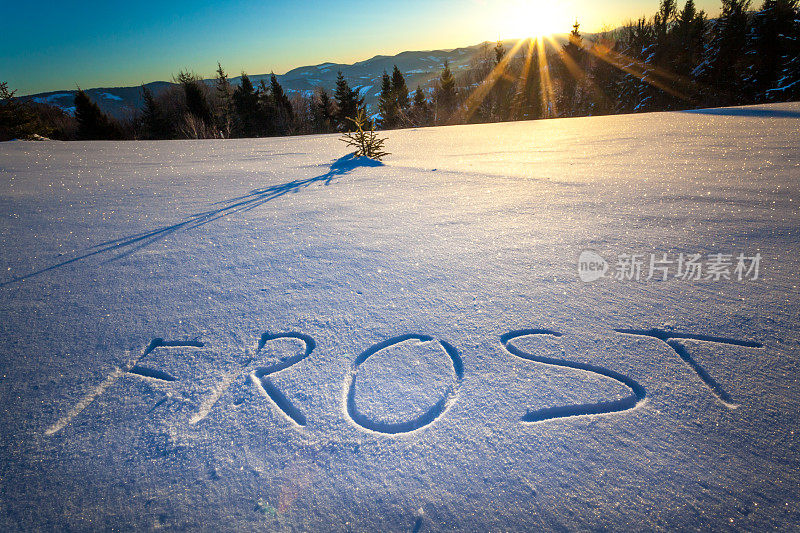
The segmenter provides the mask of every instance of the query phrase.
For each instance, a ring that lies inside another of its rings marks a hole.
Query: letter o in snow
[[[407,334],[392,338],[374,345],[359,355],[353,363],[350,370],[345,379],[345,395],[344,400],[346,413],[355,424],[366,430],[386,434],[399,434],[412,432],[428,426],[438,418],[455,402],[463,377],[463,361],[455,348],[447,342],[439,340],[437,344],[447,356],[454,375],[452,380],[446,388],[444,393],[433,405],[423,412],[409,420],[393,421],[377,420],[361,412],[358,408],[356,400],[356,392],[359,369],[370,357],[382,351],[396,346],[407,341],[414,340],[424,343],[435,341],[432,336],[413,334]],[[390,369],[383,372],[391,372]]]

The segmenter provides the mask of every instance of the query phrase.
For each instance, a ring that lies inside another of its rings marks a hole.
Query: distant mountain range
[[[411,91],[415,90],[418,85],[429,92],[432,88],[432,83],[439,75],[445,61],[448,61],[455,75],[469,67],[471,62],[482,54],[482,44],[449,50],[421,51],[406,51],[393,56],[376,56],[370,59],[352,64],[325,63],[297,68],[276,77],[290,97],[298,92],[310,96],[316,88],[321,87],[333,92],[338,71],[342,72],[351,87],[358,87],[368,107],[374,111],[380,93],[381,79],[384,71],[391,72],[395,64],[401,70]],[[142,106],[141,86],[85,89],[86,93],[96,102],[103,111],[117,118],[124,117]],[[70,113],[74,112],[74,97],[77,90],[62,90],[35,94],[19,97],[24,101],[31,100],[56,106]],[[173,83],[164,81],[156,81],[145,85],[156,94]],[[249,75],[253,84],[257,86],[263,78],[268,84],[270,74]],[[508,51],[517,41],[503,41]],[[232,84],[239,85],[241,77],[230,78]],[[556,40],[563,41],[567,36],[557,36]],[[495,44],[490,43],[490,52]],[[215,83],[210,78],[206,83]]]

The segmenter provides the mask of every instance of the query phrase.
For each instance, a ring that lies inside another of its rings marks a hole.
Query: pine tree
[[[502,42],[498,40],[494,49],[495,59],[495,65],[498,65],[503,59],[505,57],[506,51]]]
[[[782,59],[783,67],[780,78],[776,83],[776,88],[767,92],[767,97],[771,100],[779,101],[800,100],[800,10],[795,9],[794,18],[788,41],[787,54]]]
[[[652,75],[656,37],[654,25],[643,17],[624,28],[623,45],[619,51],[619,56],[635,59],[633,72],[627,72],[621,79],[618,86],[619,111],[627,113],[652,111],[658,109],[658,97],[660,90],[652,86],[648,81]]]
[[[9,90],[7,82],[0,82],[0,141],[4,141],[13,139],[17,137],[16,133],[18,122],[18,105],[14,96],[16,91]]]
[[[396,65],[394,66],[391,83],[391,89],[394,94],[397,107],[401,113],[408,109],[409,105],[409,91],[404,77]]]
[[[15,97],[15,91],[9,90],[7,82],[0,82],[0,141],[18,138],[25,138],[41,131],[41,125],[37,119],[36,115],[29,105],[20,102]]]
[[[750,54],[751,61],[748,87],[751,91],[751,99],[761,101],[766,97],[767,91],[776,87],[783,69],[784,58],[791,52],[792,42],[791,38],[798,7],[798,0],[765,0],[761,10],[755,14],[750,35]]]
[[[278,111],[271,94],[270,89],[263,78],[259,82],[258,90],[256,88],[256,93],[258,100],[258,111],[256,117],[256,128],[259,136],[274,136],[283,134],[279,126],[277,118]]]
[[[312,113],[314,124],[314,130],[318,133],[330,133],[334,131],[334,106],[327,91],[323,88],[319,88],[316,92],[314,101],[312,102],[313,108]]]
[[[180,71],[175,81],[180,84],[183,89],[185,98],[187,112],[198,122],[200,129],[204,130],[213,123],[212,115],[205,91],[206,88],[198,77],[187,71]]]
[[[77,135],[80,140],[114,140],[122,138],[121,128],[116,123],[100,110],[97,104],[91,100],[83,90],[79,90],[74,99],[75,111],[75,115],[78,125]]]
[[[580,80],[568,65],[566,69],[561,69],[562,93],[562,100],[559,108],[567,116],[578,116],[582,113]],[[580,23],[576,20],[574,24],[567,43],[562,47],[562,55],[565,63],[572,63],[581,72],[585,72],[586,62],[586,52],[584,51],[583,38],[580,32]]]
[[[661,0],[660,7],[653,20],[653,30],[655,42],[653,43],[652,50],[647,62],[655,67],[651,69],[648,64],[648,73],[660,84],[674,87],[678,93],[682,94],[686,90],[685,83],[662,73],[673,73],[676,69],[677,51],[685,47],[684,43],[677,41],[676,23],[678,16],[676,0]],[[649,109],[676,109],[683,106],[683,98],[657,87],[651,85],[644,91],[649,96]]]
[[[687,0],[686,4],[677,17],[677,27],[681,28],[685,31],[689,29],[694,22],[698,13],[695,5],[694,0]]]
[[[421,88],[422,87],[418,85],[414,93],[413,102],[413,106],[419,108],[423,108],[427,105],[427,101]]]
[[[677,17],[675,28],[675,40],[678,44],[673,66],[676,73],[687,78],[692,77],[695,70],[702,60],[705,44],[706,22],[704,11],[697,12],[694,0],[687,0],[686,4]]]
[[[623,80],[626,75],[624,71],[614,65],[612,61],[598,59],[593,62],[590,74],[591,81],[597,90],[591,92],[591,100],[588,107],[591,115],[605,115],[617,113],[621,110],[624,99],[622,94]],[[617,54],[622,51],[624,44],[623,39],[613,40],[609,39],[607,35],[602,35],[592,45],[597,49],[610,54]]]
[[[420,86],[419,85],[414,93],[411,111],[412,122],[416,126],[429,126],[432,122],[430,114],[430,106]]]
[[[215,115],[217,128],[221,133],[223,137],[228,138],[231,136],[233,126],[232,93],[231,85],[227,75],[219,62],[218,64],[216,83],[216,111]]]
[[[240,85],[235,88],[232,97],[233,108],[235,113],[235,130],[238,136],[243,137],[254,137],[258,135],[259,100],[251,81],[246,73],[242,73]]]
[[[351,88],[340,71],[337,76],[335,97],[337,108],[336,120],[339,131],[352,131],[355,126],[351,119],[355,118],[359,110],[363,109],[363,98],[359,97],[358,91]]]
[[[363,109],[359,109],[355,117],[349,119],[353,124],[353,131],[343,133],[341,140],[351,147],[356,149],[353,155],[356,157],[364,157],[379,161],[384,157],[391,154],[384,151],[383,146],[386,140],[378,137],[374,130],[372,123],[365,118],[365,114]]]
[[[398,107],[396,97],[392,87],[392,80],[385,70],[382,79],[381,90],[378,102],[378,110],[381,116],[380,124],[382,129],[391,129],[396,127],[398,119]]]
[[[294,125],[294,114],[292,105],[289,99],[286,95],[276,76],[272,72],[270,80],[269,98],[274,109],[273,117],[274,125],[272,129],[279,135],[287,135],[291,133]]]
[[[436,120],[436,124],[445,124],[449,122],[456,110],[457,102],[456,81],[449,67],[449,63],[445,61],[438,83],[435,94]]]
[[[709,59],[707,65],[701,71],[701,79],[715,90],[710,103],[717,105],[733,105],[741,103],[744,92],[745,56],[748,31],[748,19],[747,12],[749,5],[749,0],[722,0],[723,6],[721,15],[715,24],[713,37],[705,53]]]
[[[521,73],[518,81],[516,94],[514,96],[514,107],[513,112],[516,120],[532,120],[541,118],[544,114],[540,73],[540,66],[539,51],[535,48],[531,48],[525,53],[531,55],[524,60],[529,63],[529,68],[526,73]],[[542,44],[534,42],[534,46],[539,46]]]
[[[663,67],[668,66],[668,60],[671,55],[673,48],[673,43],[671,39],[670,30],[671,26],[677,15],[677,9],[676,0],[661,0],[659,11],[655,16],[653,24],[656,40],[653,61],[656,64]]]
[[[513,96],[513,85],[508,76],[508,66],[506,66],[506,71],[496,78],[490,92],[489,98],[491,101],[491,121],[505,121],[510,119]],[[498,41],[495,46],[494,51],[494,67],[496,68],[505,58],[507,52],[502,42]]]
[[[161,106],[155,98],[151,90],[143,84],[141,90],[143,102],[143,106],[141,118],[144,138],[149,139],[165,139],[169,138],[171,134],[168,123],[163,110]]]

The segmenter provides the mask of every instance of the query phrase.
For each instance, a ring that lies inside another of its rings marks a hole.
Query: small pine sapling
[[[343,133],[340,140],[346,143],[347,145],[355,148],[355,157],[364,157],[379,161],[384,157],[391,154],[384,151],[383,146],[386,140],[378,137],[371,123],[368,124],[363,110],[359,110],[355,118],[348,118],[356,127],[356,131]],[[367,130],[363,129],[368,125]]]

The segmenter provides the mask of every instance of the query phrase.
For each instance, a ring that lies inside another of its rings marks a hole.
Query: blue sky
[[[554,31],[568,32],[568,22],[578,16],[587,32],[655,12],[659,0],[493,0],[410,0],[403,2],[327,0],[285,2],[244,0],[158,2],[151,0],[132,2],[97,1],[53,2],[46,0],[33,2],[6,2],[0,22],[0,81],[7,81],[20,95],[75,87],[124,86],[170,78],[184,67],[206,76],[213,74],[218,59],[230,73],[282,73],[295,67],[328,61],[352,63],[379,54],[394,54],[402,51],[459,47],[490,40],[521,37],[526,18],[544,8],[553,21]],[[719,0],[697,0],[698,6],[715,15],[719,12]]]

